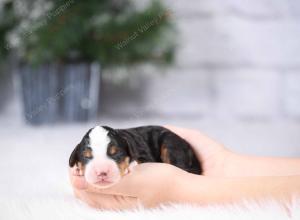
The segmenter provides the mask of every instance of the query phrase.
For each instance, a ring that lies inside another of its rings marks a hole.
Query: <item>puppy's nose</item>
[[[109,171],[105,169],[95,169],[95,171],[94,171],[97,177],[101,177],[104,178],[108,176],[108,173]]]
[[[106,177],[107,176],[107,172],[99,172],[98,171],[97,176],[102,177]]]

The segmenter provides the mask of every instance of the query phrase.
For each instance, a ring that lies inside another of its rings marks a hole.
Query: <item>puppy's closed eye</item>
[[[108,151],[110,155],[114,155],[118,153],[119,151],[119,149],[115,146],[111,146]]]
[[[92,158],[92,153],[90,149],[85,150],[83,152],[83,156],[86,158]]]

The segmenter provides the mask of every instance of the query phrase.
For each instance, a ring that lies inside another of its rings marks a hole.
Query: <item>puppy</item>
[[[201,174],[202,170],[200,164],[195,155],[189,143],[174,133],[164,127],[156,126],[147,126],[125,129],[114,129],[107,126],[96,126],[88,131],[80,142],[75,148],[72,153],[69,160],[69,165],[72,169],[74,175],[84,175],[87,182],[101,188],[107,188],[118,182],[122,176],[126,175],[134,165],[147,162],[161,162],[171,164],[184,170],[196,174]]]

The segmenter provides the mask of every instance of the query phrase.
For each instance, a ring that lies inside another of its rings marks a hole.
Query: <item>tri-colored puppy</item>
[[[158,126],[145,126],[127,129],[115,129],[105,126],[96,126],[88,131],[80,142],[73,151],[69,160],[69,165],[72,169],[75,175],[84,175],[87,182],[95,185],[100,188],[106,188],[118,182],[122,176],[126,175],[135,164],[149,162],[160,162],[172,164],[189,172],[197,174],[201,174],[202,171],[201,166],[194,153],[190,145],[183,139],[166,128]]]

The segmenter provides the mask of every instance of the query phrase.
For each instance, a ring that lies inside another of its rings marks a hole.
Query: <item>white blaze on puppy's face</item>
[[[110,138],[108,136],[108,131],[102,127],[98,126],[96,126],[96,127],[92,129],[89,135],[90,141],[90,147],[91,147],[93,151],[93,155],[96,157],[108,158],[106,152],[107,154],[107,147],[110,142]]]
[[[110,144],[110,139],[108,135],[108,131],[102,127],[98,126],[92,129],[89,135],[90,143],[90,147],[92,148],[93,158],[86,166],[85,179],[86,177],[87,182],[92,183],[90,184],[95,184],[99,187],[104,188],[108,187],[118,182],[121,176],[116,162],[107,156],[107,149],[109,142]]]

